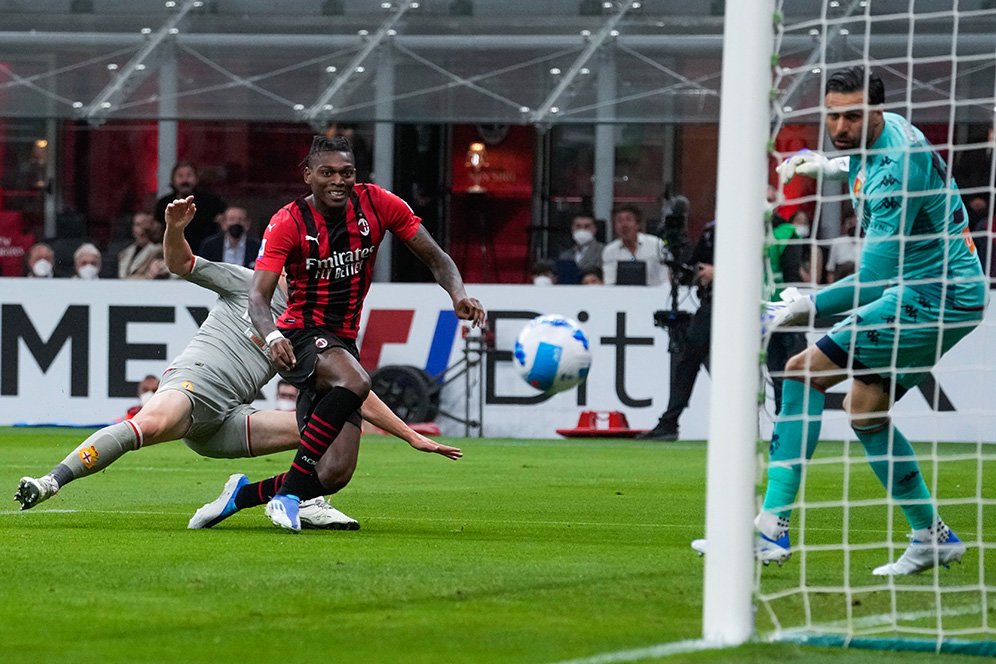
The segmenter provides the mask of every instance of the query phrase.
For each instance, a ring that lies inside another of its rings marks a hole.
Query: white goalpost
[[[762,277],[761,249],[764,233],[765,188],[767,183],[767,138],[770,124],[768,95],[771,87],[770,55],[773,43],[773,1],[726,3],[717,190],[716,274],[713,290],[710,415],[707,463],[706,539],[710,548],[705,561],[703,639],[723,645],[736,645],[745,642],[753,633],[752,589],[753,585],[752,522],[754,515],[754,477],[757,424],[758,349],[760,342],[758,302]]]
[[[900,115],[922,131],[946,169],[944,181],[957,180],[969,215],[970,231],[987,271],[996,251],[991,222],[995,209],[993,127],[996,113],[996,3],[980,0],[756,0],[726,3],[717,200],[717,230],[707,484],[703,640],[724,647],[755,639],[866,648],[996,655],[996,389],[996,316],[991,303],[981,324],[946,354],[940,349],[917,368],[926,378],[892,406],[891,421],[910,440],[932,504],[968,549],[958,566],[936,565],[915,576],[875,576],[872,569],[895,560],[906,550],[910,528],[897,501],[877,479],[841,405],[851,379],[827,391],[820,440],[812,459],[803,463],[801,485],[791,509],[791,557],[781,566],[755,562],[753,519],[762,505],[774,409],[765,381],[759,319],[766,245],[773,237],[762,222],[769,211],[764,195],[774,166],[801,149],[836,153],[825,132],[824,88],[831,73],[859,64],[884,79],[886,111]],[[805,281],[794,284],[807,293],[821,289],[827,259],[838,256],[839,230],[852,212],[848,184],[821,180],[779,186],[775,206],[780,211],[804,210],[812,218],[810,238],[788,240],[807,256]],[[809,320],[798,327],[812,344],[842,317]],[[873,152],[864,147],[858,156],[863,167]],[[888,466],[910,458],[890,452]],[[944,230],[928,237],[953,241]],[[898,200],[910,203],[905,189]]]

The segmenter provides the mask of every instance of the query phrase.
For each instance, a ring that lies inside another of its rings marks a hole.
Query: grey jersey
[[[193,369],[209,376],[215,390],[224,389],[236,403],[251,403],[257,396],[259,391],[276,373],[270,362],[269,349],[259,336],[248,315],[248,294],[254,271],[237,265],[212,262],[197,255],[192,271],[184,278],[192,283],[216,292],[220,297],[194,337],[169,366],[174,369]],[[278,288],[274,293],[271,307],[275,318],[287,307],[284,293]]]

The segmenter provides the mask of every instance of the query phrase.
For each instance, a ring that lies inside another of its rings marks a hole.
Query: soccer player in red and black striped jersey
[[[249,299],[249,314],[257,330],[269,346],[273,361],[283,377],[304,392],[304,398],[299,401],[299,422],[303,427],[299,448],[280,489],[267,506],[267,514],[275,524],[292,531],[299,531],[298,502],[341,489],[351,478],[357,459],[359,436],[341,435],[345,421],[352,421],[370,389],[370,378],[360,365],[355,344],[363,303],[371,282],[378,247],[389,230],[430,268],[436,280],[450,296],[457,316],[483,327],[487,314],[478,299],[468,297],[457,267],[421,225],[421,221],[401,198],[373,184],[357,184],[355,162],[351,146],[345,138],[316,136],[304,163],[304,179],[312,193],[285,206],[273,216],[263,236]],[[274,324],[269,305],[282,271],[288,275],[288,307]],[[336,480],[323,486],[314,470],[319,460],[331,454]]]

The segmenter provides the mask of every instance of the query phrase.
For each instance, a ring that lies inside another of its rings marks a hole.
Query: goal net
[[[891,422],[911,443],[926,487],[938,513],[967,548],[960,564],[938,565],[914,575],[874,575],[874,569],[899,559],[907,548],[911,529],[901,505],[883,485],[901,481],[893,473],[909,468],[910,456],[896,453],[891,433],[880,482],[843,409],[851,378],[826,391],[819,441],[811,460],[802,464],[801,485],[791,509],[791,557],[781,565],[757,563],[755,575],[756,630],[761,637],[821,644],[996,654],[996,317],[991,306],[978,326],[946,353],[938,341],[936,353],[909,369],[922,377],[890,410]],[[947,180],[956,179],[967,210],[970,235],[988,277],[993,256],[994,166],[992,127],[996,110],[996,2],[957,0],[784,0],[776,2],[771,142],[772,183],[777,181],[773,167],[801,149],[839,154],[827,134],[824,92],[828,77],[840,69],[862,64],[884,80],[885,111],[901,116],[922,131],[942,161],[935,161]],[[773,211],[794,224],[797,238],[782,241],[798,247],[802,256],[799,290],[812,292],[858,268],[867,239],[862,236],[862,203],[855,212],[848,182],[822,177],[778,182]],[[768,475],[769,442],[776,418],[770,391],[762,415],[758,478],[759,510]],[[802,323],[798,329],[811,344],[847,314]],[[850,152],[865,167],[876,150],[863,148]],[[922,239],[951,242],[950,228]],[[912,204],[904,191],[889,204],[905,206]],[[893,341],[893,357],[903,354],[899,341]],[[951,196],[950,213],[957,215],[957,198]],[[804,408],[803,428],[812,423]],[[897,241],[905,247],[914,240],[901,237]],[[956,287],[945,280],[944,293]]]

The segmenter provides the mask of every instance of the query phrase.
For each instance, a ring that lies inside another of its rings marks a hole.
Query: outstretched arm
[[[165,213],[165,230],[163,244],[164,260],[169,271],[178,276],[183,277],[190,273],[193,268],[194,257],[191,249],[184,236],[184,230],[193,218],[196,211],[193,195],[182,199],[177,199],[167,205]]]
[[[370,391],[361,408],[362,417],[367,421],[388,433],[406,442],[415,449],[420,451],[439,454],[453,460],[461,458],[462,454],[461,449],[440,444],[414,431],[385,404],[374,392]]]
[[[414,236],[405,242],[408,247],[432,272],[436,281],[450,296],[453,303],[454,310],[459,318],[471,321],[474,327],[484,327],[486,320],[486,312],[482,304],[475,298],[468,297],[459,271],[450,256],[445,253],[434,240],[425,228],[420,226]]]
[[[270,349],[273,363],[280,370],[291,370],[296,364],[296,360],[291,342],[285,338],[276,327],[273,320],[271,310],[271,301],[280,277],[279,273],[258,269],[254,272],[249,294],[248,312],[252,322],[260,336],[265,339]]]

